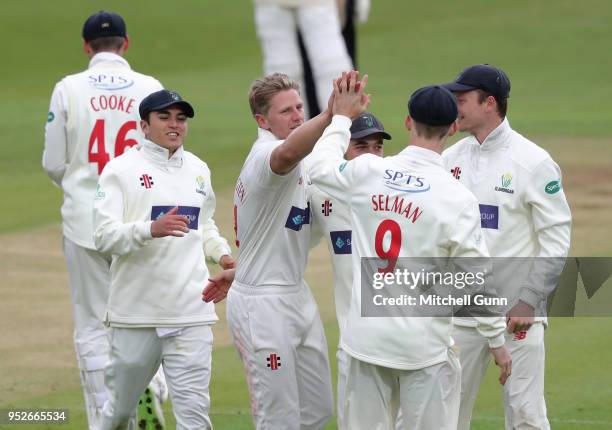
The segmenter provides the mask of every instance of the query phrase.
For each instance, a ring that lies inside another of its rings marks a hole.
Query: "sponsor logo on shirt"
[[[309,224],[310,220],[310,205],[308,204],[306,208],[302,209],[295,206],[292,206],[289,214],[287,219],[285,227],[295,231],[300,231],[305,224]]]
[[[346,167],[348,162],[346,161],[342,163],[339,167],[339,172],[342,172],[345,168]]]
[[[511,187],[511,184],[513,176],[511,173],[506,173],[501,176],[501,187],[495,187],[495,190],[498,191],[508,193],[513,195],[514,191]]]
[[[322,208],[322,214],[326,217],[328,217],[332,212],[332,203],[330,200],[326,199],[322,204],[321,206]]]
[[[50,111],[49,113],[48,111],[47,123],[48,121],[48,123],[53,121],[55,117],[54,113]]]
[[[201,194],[205,196],[207,195],[205,191],[205,182],[203,176],[202,177],[201,175],[196,177],[196,192]]]
[[[499,210],[498,206],[481,204],[479,206],[481,217],[481,228],[498,229],[499,215]]]
[[[450,170],[450,172],[454,178],[458,180],[460,179],[461,171],[460,167],[458,166],[457,166]]]
[[[150,175],[146,174],[141,175],[140,178],[139,177],[141,186],[147,189],[151,189],[154,184],[153,179]]]
[[[527,331],[518,331],[513,338],[514,341],[519,341],[524,340],[527,336]]]
[[[177,215],[182,215],[188,217],[188,228],[194,230],[198,230],[198,221],[199,217],[200,209],[199,207],[186,206],[178,206]],[[164,216],[165,214],[176,206],[152,206],[151,213],[151,220],[154,221]]]
[[[93,74],[88,76],[89,84],[94,87],[98,89],[109,90],[118,90],[130,87],[135,83],[131,78],[124,76],[120,74],[104,73],[100,73],[98,74]]]
[[[352,250],[351,246],[352,244],[352,230],[347,230],[345,231],[331,231],[330,234],[331,241],[333,248],[335,254],[351,254]]]
[[[561,182],[560,180],[556,180],[548,183],[545,187],[545,192],[548,194],[552,194],[550,195],[557,193],[562,187]]]
[[[384,185],[388,188],[393,190],[411,193],[425,192],[430,189],[430,185],[427,180],[423,177],[416,176],[407,171],[397,171],[390,169],[386,169],[383,177]]]

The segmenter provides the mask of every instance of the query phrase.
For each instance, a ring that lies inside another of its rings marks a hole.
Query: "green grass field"
[[[26,0],[4,4],[0,25],[0,40],[5,40],[0,85],[5,102],[0,107],[0,194],[4,198],[0,218],[0,407],[70,408],[70,423],[59,428],[85,429],[81,390],[72,347],[70,309],[59,231],[61,192],[52,186],[40,167],[44,127],[52,86],[65,75],[87,67],[79,36],[84,18],[101,8],[118,11],[126,18],[132,43],[126,56],[135,70],[156,76],[166,87],[175,89],[194,104],[197,114],[191,124],[186,147],[209,163],[219,203],[216,218],[224,234],[231,238],[231,198],[234,181],[256,133],[246,100],[248,86],[261,72],[261,58],[253,24],[251,0],[187,0],[173,4],[156,1],[45,1]],[[359,28],[359,69],[370,74],[371,109],[395,138],[385,148],[390,155],[408,143],[402,126],[409,94],[420,85],[449,81],[466,65],[485,61],[506,69],[512,82],[509,116],[512,126],[550,151],[564,171],[564,186],[574,215],[572,253],[581,256],[612,256],[612,232],[607,228],[612,210],[612,84],[612,57],[608,54],[612,35],[612,3],[604,0],[560,0],[497,2],[481,0],[422,2],[374,0],[369,22]],[[612,378],[608,370],[612,359],[612,319],[598,318],[554,319],[547,333],[546,388],[550,422],[554,429],[612,429]],[[221,321],[216,328],[211,392],[213,425],[219,429],[252,429],[242,367],[229,341],[224,319],[224,306],[219,307]],[[326,326],[333,368],[337,338],[330,271],[325,249],[318,247],[309,262],[308,276]],[[494,370],[490,369],[476,405],[473,429],[503,428],[501,398]],[[612,294],[597,296],[612,306]],[[42,429],[48,427],[21,425],[21,429]],[[16,428],[0,424],[0,429]]]

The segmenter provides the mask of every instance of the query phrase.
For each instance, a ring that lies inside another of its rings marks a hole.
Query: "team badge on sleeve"
[[[196,177],[196,192],[206,196],[205,187],[205,182],[203,176],[202,177],[201,175]]]
[[[560,180],[556,180],[548,183],[545,187],[545,192],[548,194],[554,194],[561,190],[562,186]]]
[[[347,230],[345,231],[330,231],[330,237],[333,248],[335,254],[352,254],[352,230]]]
[[[54,113],[50,111],[49,113],[48,111],[47,123],[48,121],[48,123],[53,121],[55,117]]]

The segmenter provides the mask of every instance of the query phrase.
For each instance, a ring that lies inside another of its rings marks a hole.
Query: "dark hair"
[[[452,124],[447,125],[437,126],[430,125],[416,121],[413,119],[412,123],[417,135],[424,138],[429,140],[432,139],[443,139],[448,133]]]
[[[493,97],[497,104],[497,111],[500,117],[503,118],[506,116],[507,110],[507,105],[508,99],[497,96],[480,89],[477,90],[479,97],[479,103],[484,103],[489,96]]]
[[[88,42],[93,51],[96,53],[104,51],[119,51],[125,42],[125,38],[120,36],[111,36],[109,37],[102,37],[93,39]]]

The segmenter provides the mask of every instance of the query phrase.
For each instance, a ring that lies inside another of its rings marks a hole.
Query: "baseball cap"
[[[380,134],[384,139],[391,140],[391,135],[385,132],[383,124],[372,114],[364,111],[359,117],[352,121],[352,124],[350,129],[351,135],[351,139],[358,139],[375,134]]]
[[[511,86],[508,76],[500,69],[488,64],[477,64],[466,68],[461,72],[453,82],[444,85],[448,90],[457,92],[464,91],[468,91],[476,89],[480,89],[499,98],[508,98]]]
[[[83,39],[88,42],[96,38],[118,36],[126,38],[126,26],[125,22],[121,16],[112,12],[100,11],[90,16],[85,22],[83,27],[82,34]]]
[[[150,94],[142,100],[139,106],[139,112],[141,119],[147,118],[148,114],[151,112],[162,110],[173,105],[179,105],[184,111],[188,118],[194,118],[194,108],[186,101],[184,101],[178,93],[173,91],[163,89]]]
[[[455,97],[451,92],[442,86],[438,85],[434,85],[421,88],[415,91],[410,98],[408,104],[409,115],[416,121],[428,125],[437,126],[450,125],[457,119],[458,113]]]

